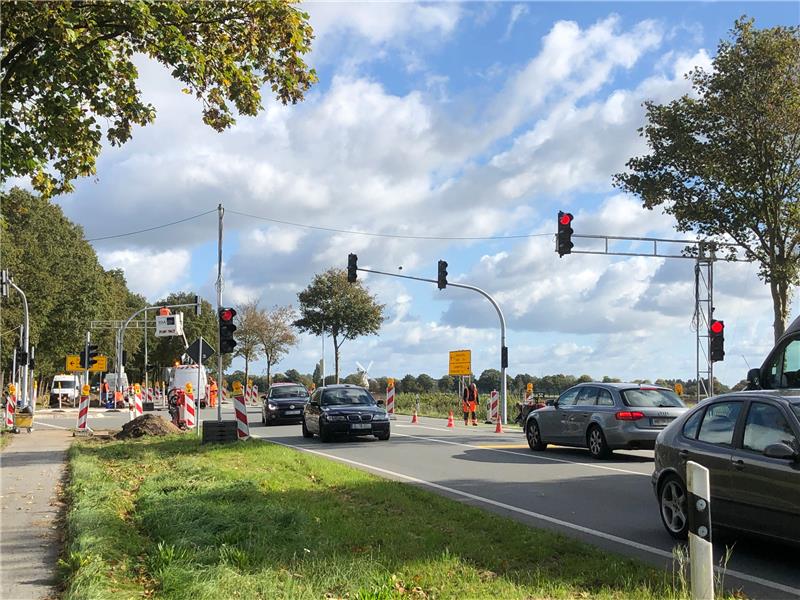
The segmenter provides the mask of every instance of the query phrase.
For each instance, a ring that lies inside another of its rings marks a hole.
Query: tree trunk
[[[271,384],[271,368],[272,362],[268,355],[267,358],[267,386],[269,387]]]
[[[774,341],[777,342],[780,337],[784,334],[786,326],[786,321],[788,317],[789,295],[789,286],[786,284],[782,284],[773,280],[769,282],[773,303],[774,321],[773,325],[774,331]]]
[[[339,346],[336,335],[333,335],[334,346],[335,350],[335,378],[336,384],[339,384],[339,361],[340,357],[339,350]]]

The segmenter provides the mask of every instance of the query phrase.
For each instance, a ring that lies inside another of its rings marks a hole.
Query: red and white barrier
[[[147,388],[146,393],[146,398],[147,402],[152,403],[154,403],[155,395],[154,397],[154,392],[153,388]]]
[[[237,425],[237,434],[239,439],[243,439],[249,437],[249,428],[247,412],[245,401],[245,396],[243,395],[234,395],[234,408]]]
[[[258,386],[253,384],[252,389],[252,400],[254,404],[258,404],[259,400],[258,391]]]
[[[391,387],[387,387],[387,391],[386,410],[389,415],[393,415],[395,407],[395,390],[394,386],[389,386]]]
[[[184,396],[184,403],[181,407],[181,413],[178,417],[184,421],[187,429],[193,429],[196,424],[196,407],[193,393],[190,391],[185,391]]]
[[[134,418],[137,418],[143,415],[143,411],[142,396],[141,388],[139,388],[138,392],[134,394]]]
[[[14,417],[16,406],[16,399],[14,395],[8,395],[6,399],[5,414],[5,424],[8,429],[14,429]]]
[[[497,421],[499,414],[499,394],[497,390],[493,390],[490,394],[489,410],[488,419],[493,422]]]
[[[80,432],[84,432],[89,430],[87,422],[88,421],[89,401],[89,396],[85,396],[81,395],[80,399],[76,430]]]

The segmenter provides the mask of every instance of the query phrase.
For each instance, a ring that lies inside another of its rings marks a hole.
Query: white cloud
[[[503,38],[504,40],[509,38],[515,25],[520,18],[528,13],[530,8],[525,4],[514,4],[511,8],[509,19]]]
[[[171,292],[187,289],[190,281],[189,274],[189,269],[191,262],[191,253],[185,249],[158,251],[117,250],[106,252],[98,252],[98,258],[105,269],[123,269],[129,287],[137,292],[143,294],[149,301],[154,301]]]

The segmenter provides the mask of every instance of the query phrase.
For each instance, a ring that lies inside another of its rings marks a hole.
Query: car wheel
[[[303,419],[301,423],[302,425],[302,434],[304,438],[311,438],[313,437],[313,433],[308,430],[305,420]]]
[[[533,419],[530,419],[526,427],[526,436],[528,444],[531,450],[536,451],[544,451],[548,444],[542,441],[540,429],[537,422]]]
[[[385,441],[390,439],[390,431],[387,430],[385,433],[377,434],[375,436],[378,440]]]
[[[265,413],[264,413],[262,409],[262,424],[265,425],[267,424],[266,419]]]
[[[611,453],[603,433],[600,427],[595,425],[590,427],[587,433],[587,446],[593,458],[598,459],[607,458]]]
[[[668,475],[662,483],[659,490],[659,502],[661,519],[664,526],[672,537],[679,540],[685,540],[688,536],[688,516],[686,487],[677,475]]]
[[[326,443],[331,441],[331,434],[328,432],[323,423],[319,423],[319,436],[321,441]]]

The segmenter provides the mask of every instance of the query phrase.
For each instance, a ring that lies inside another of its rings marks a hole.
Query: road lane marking
[[[406,434],[395,433],[392,435],[430,441],[476,449],[509,454],[519,457],[546,460],[554,462],[570,464],[592,468],[648,477],[652,476],[649,474],[605,465],[573,461],[544,456],[540,452],[539,454],[521,453],[509,450],[485,447],[478,445],[451,441],[437,438],[417,436]]]
[[[36,426],[43,425],[41,426],[51,427],[59,429],[67,430],[71,429],[69,427],[65,427],[53,424],[46,423],[41,421],[34,421],[34,425]]]
[[[465,498],[537,519],[656,555],[663,558],[674,560],[673,553],[661,549],[601,531],[569,522],[547,515],[531,511],[495,500],[397,472],[370,465],[312,449],[281,442],[268,438],[256,438],[263,441],[324,457],[333,460],[349,464],[364,469],[388,475],[398,479],[402,479]],[[729,576],[800,597],[800,589],[768,580],[752,575],[725,567],[714,566],[715,571],[725,576]]]
[[[476,444],[476,446],[481,448],[496,449],[527,449],[529,446],[526,444]]]

